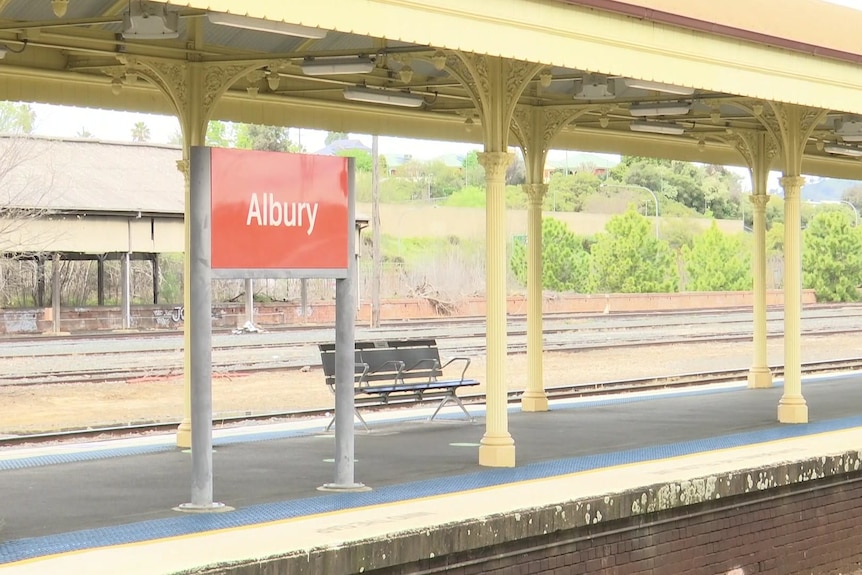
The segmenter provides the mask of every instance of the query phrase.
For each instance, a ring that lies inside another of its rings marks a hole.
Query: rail
[[[747,369],[682,374],[635,379],[606,381],[593,383],[550,387],[545,390],[551,400],[580,398],[693,387],[705,387],[745,381],[748,374]],[[69,430],[49,433],[19,435],[0,438],[0,450],[4,447],[71,441],[114,438],[162,432],[175,432],[179,421],[132,423],[128,425]],[[273,422],[292,419],[324,417],[331,414],[332,407],[319,409],[235,415],[215,415],[213,421],[215,427],[224,427],[264,421]],[[807,362],[802,365],[803,375],[862,371],[862,357],[823,361]],[[387,405],[369,406],[365,409],[377,411],[407,408],[427,402],[419,400],[405,400]],[[461,395],[461,399],[467,406],[485,403],[486,394]],[[508,403],[517,403],[520,399],[523,389],[508,392]],[[770,369],[775,377],[783,376],[783,366],[771,366]]]

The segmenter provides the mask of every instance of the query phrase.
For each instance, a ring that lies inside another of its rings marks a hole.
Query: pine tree
[[[678,291],[678,276],[675,256],[668,243],[655,237],[653,225],[644,217],[637,213],[632,205],[624,214],[612,217],[606,225],[606,232],[597,234],[596,240],[591,249],[589,286],[592,293],[664,293]]]
[[[690,291],[743,291],[752,289],[750,251],[744,247],[740,237],[724,235],[713,220],[712,225],[704,232],[694,238],[691,247],[683,246],[683,257],[688,278],[686,289]]]
[[[850,219],[847,213],[836,211],[820,212],[810,220],[803,236],[802,266],[803,272],[803,287],[815,290],[818,301],[842,302],[857,301],[861,298],[858,287],[862,282],[862,235],[859,228],[851,227]]]
[[[582,293],[586,291],[589,268],[589,253],[585,250],[583,240],[577,236],[562,222],[553,218],[544,218],[542,222],[542,288],[557,291],[570,291]],[[517,280],[525,286],[527,282],[527,245],[525,241],[516,241],[513,248],[510,266]]]

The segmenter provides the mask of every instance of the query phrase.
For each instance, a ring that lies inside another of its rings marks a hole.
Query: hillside
[[[831,201],[838,201],[842,200],[844,192],[850,188],[862,185],[862,182],[854,180],[847,180],[827,178],[820,178],[808,176],[806,179],[808,183],[802,188],[802,196],[803,200],[816,202]]]

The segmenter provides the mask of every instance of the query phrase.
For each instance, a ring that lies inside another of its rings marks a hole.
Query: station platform
[[[187,514],[173,509],[190,498],[191,457],[175,447],[173,435],[0,450],[0,575],[53,573],[128,574],[176,573],[323,548],[343,547],[354,542],[431,529],[437,526],[609,493],[655,483],[711,475],[862,449],[862,373],[846,373],[804,378],[803,389],[809,407],[810,424],[784,425],[776,423],[776,407],[782,392],[780,379],[770,390],[748,390],[743,382],[715,386],[556,401],[546,413],[522,413],[516,404],[509,409],[509,429],[516,443],[517,466],[508,470],[478,467],[478,445],[484,431],[484,406],[467,406],[476,418],[471,424],[452,408],[430,423],[423,422],[430,410],[414,408],[367,414],[371,433],[357,429],[355,479],[372,489],[361,493],[323,493],[317,488],[334,480],[334,433],[322,431],[328,419],[309,419],[217,430],[214,435],[214,499],[234,509],[219,513]]]

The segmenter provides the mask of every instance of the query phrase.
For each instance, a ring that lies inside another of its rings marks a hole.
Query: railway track
[[[544,333],[548,335],[573,333],[607,334],[639,329],[652,329],[656,327],[686,331],[705,326],[744,326],[748,329],[751,324],[750,308],[718,309],[598,314],[562,312],[544,314]],[[103,355],[105,351],[94,352],[82,351],[82,344],[99,341],[160,340],[165,343],[157,348],[141,346],[111,348],[110,352],[115,355],[132,355],[145,350],[151,352],[182,352],[183,333],[174,331],[150,332],[81,334],[65,336],[10,337],[2,339],[17,347],[15,352],[0,350],[0,359],[29,356],[45,358],[77,357]],[[279,338],[279,334],[293,334],[312,345],[332,340],[332,326],[299,325],[274,329],[268,328],[261,334],[227,337],[231,330],[214,331],[213,351],[229,350],[278,349],[289,346],[291,342]],[[372,329],[357,326],[357,338],[370,337],[383,332],[399,337],[418,331],[430,337],[443,337],[455,330],[462,330],[461,337],[483,337],[485,333],[485,317],[467,317],[463,318],[438,318],[384,323],[380,328]],[[808,308],[805,318],[810,321],[835,319],[847,322],[862,318],[862,306],[824,304]],[[526,337],[526,317],[522,315],[509,315],[509,337]],[[776,329],[783,326],[783,317],[780,311],[772,310],[768,316],[768,324]],[[50,347],[52,343],[61,345]]]
[[[743,381],[747,378],[748,369],[681,374],[676,375],[550,387],[545,389],[550,400],[570,399],[662,390],[712,386]],[[125,425],[111,426],[37,434],[20,435],[0,438],[0,449],[5,447],[73,441],[107,439],[155,433],[173,432],[179,424],[178,420],[165,422],[141,422]],[[323,417],[331,414],[331,408],[236,415],[214,415],[214,427],[224,427],[252,423],[285,421],[294,419]],[[862,357],[803,363],[802,369],[803,375],[812,375],[862,370]],[[362,407],[366,411],[378,411],[409,408],[422,403],[414,400],[405,400],[386,405]],[[462,400],[466,405],[484,404],[487,396],[483,394],[461,395]],[[508,392],[508,403],[513,404],[519,402],[523,390]],[[783,375],[783,366],[770,366],[773,376],[777,378]]]
[[[126,382],[132,383],[178,376],[184,372],[181,360],[170,363],[152,366],[130,366],[118,368],[99,368],[93,369],[32,372],[25,374],[0,374],[0,386],[28,386],[58,384]],[[583,343],[545,342],[544,350],[548,351],[572,353],[597,349],[618,348],[633,348],[650,346],[701,343],[751,341],[751,334],[742,335],[669,337],[628,340],[619,342]],[[312,353],[300,353],[296,350],[309,347],[309,343],[292,346],[297,353],[285,360],[273,360],[226,362],[213,362],[212,371],[215,377],[279,371],[287,371],[319,367],[319,360],[316,356],[316,344],[312,344]],[[485,342],[442,345],[441,349],[448,355],[482,355],[485,351]],[[806,330],[802,334],[824,336],[857,333],[858,329]],[[508,354],[522,354],[527,352],[526,342],[515,342],[508,345]],[[769,334],[769,338],[783,337],[781,334]],[[101,352],[93,356],[104,356]]]

